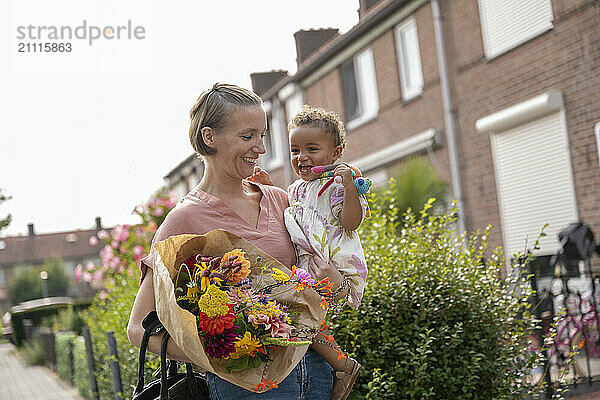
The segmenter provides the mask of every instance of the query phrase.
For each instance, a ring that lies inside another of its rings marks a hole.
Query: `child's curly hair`
[[[340,118],[335,112],[318,107],[313,107],[305,104],[300,112],[296,114],[288,124],[288,132],[297,127],[307,125],[313,127],[323,128],[332,137],[335,146],[341,145],[343,150],[346,144],[346,131],[343,123]]]

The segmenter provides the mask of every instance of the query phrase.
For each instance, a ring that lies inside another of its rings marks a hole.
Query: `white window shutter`
[[[578,217],[566,128],[563,113],[558,112],[513,128],[491,135],[493,153],[505,248],[507,256],[524,251],[526,238],[531,250],[543,225],[549,224],[545,232],[548,236],[541,238],[538,255],[554,254],[559,248],[557,234],[570,223],[578,221]]]
[[[479,0],[479,5],[485,53],[488,58],[494,57],[552,28],[553,14],[551,0]]]

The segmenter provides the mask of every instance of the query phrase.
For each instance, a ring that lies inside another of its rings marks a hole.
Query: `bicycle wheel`
[[[600,340],[600,333],[595,325],[585,326],[585,337],[583,332],[579,331],[574,335],[571,341],[578,351],[574,356],[574,368],[578,377],[586,378],[590,376],[596,376],[600,371],[600,349],[598,345]]]

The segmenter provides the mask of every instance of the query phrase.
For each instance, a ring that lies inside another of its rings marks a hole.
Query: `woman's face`
[[[236,107],[231,116],[228,125],[214,134],[214,147],[216,152],[212,157],[215,165],[221,172],[234,179],[243,179],[253,174],[253,170],[258,160],[259,155],[265,153],[263,138],[266,130],[266,118],[264,110],[261,106],[252,106],[248,107]]]

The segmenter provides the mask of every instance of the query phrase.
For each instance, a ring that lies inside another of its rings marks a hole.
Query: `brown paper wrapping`
[[[283,381],[304,355],[309,346],[295,347],[283,347],[269,351],[272,361],[259,367],[231,373],[226,372],[227,360],[213,359],[206,355],[198,333],[194,315],[178,306],[176,302],[173,279],[175,278],[181,264],[188,258],[199,253],[208,256],[222,256],[225,252],[238,248],[246,252],[246,257],[251,261],[252,267],[249,278],[254,282],[261,269],[257,264],[257,257],[261,258],[261,264],[278,268],[290,275],[291,271],[271,256],[237,235],[221,230],[214,230],[202,235],[184,234],[170,237],[163,241],[155,243],[155,254],[153,275],[156,309],[159,318],[177,345],[181,348],[191,361],[202,369],[209,371],[232,383],[249,390],[253,390],[255,385],[260,383],[262,378],[279,383]],[[285,285],[274,290],[270,297],[280,302],[293,305],[301,309],[297,321],[316,328],[325,317],[325,312],[320,306],[320,297],[313,289],[306,289],[300,292],[294,290],[283,293],[289,286]],[[268,273],[262,277],[261,287],[276,283]]]

